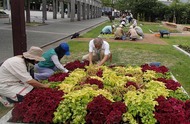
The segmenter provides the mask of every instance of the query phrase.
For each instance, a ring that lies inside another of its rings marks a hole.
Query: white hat
[[[112,25],[113,28],[115,28],[115,25]]]
[[[28,59],[33,60],[39,61],[43,61],[46,60],[42,57],[43,51],[42,49],[38,47],[32,46],[28,51],[23,53],[23,56]]]
[[[125,24],[125,21],[122,21],[121,24]]]

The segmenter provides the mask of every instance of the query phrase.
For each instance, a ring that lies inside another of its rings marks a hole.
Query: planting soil
[[[127,40],[129,39],[125,40],[116,40],[113,38],[102,38],[109,42],[131,42],[142,43],[157,44],[162,45],[166,45],[168,44],[159,37],[156,37],[155,34],[145,34],[145,35],[144,39],[133,41]],[[80,41],[89,41],[93,38],[76,38],[73,40]]]

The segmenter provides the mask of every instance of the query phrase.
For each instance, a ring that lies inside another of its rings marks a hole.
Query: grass
[[[105,23],[99,26],[98,26],[92,30],[87,33],[86,32],[83,36],[82,34],[82,37],[87,38],[93,38],[98,37],[98,36],[100,33],[103,27],[107,25],[113,25],[113,23],[109,22],[105,22]]]
[[[4,107],[0,102],[0,118],[6,114],[6,113],[12,109],[13,108],[8,108]]]
[[[175,29],[170,29],[164,26],[160,23],[156,23],[144,22],[137,22],[141,25],[139,25],[143,30],[144,33],[148,33],[149,35],[151,33],[150,30],[153,32],[159,32],[159,30],[167,30],[171,32],[172,33],[181,33]],[[108,21],[105,23],[97,27],[85,34],[80,37],[89,38],[93,38],[98,37],[103,27],[107,25],[119,25],[119,20],[115,20],[111,23],[112,22]],[[124,31],[127,32],[129,28],[130,27],[124,27]]]
[[[144,22],[139,22],[139,24],[143,25],[141,27],[143,28],[143,32],[146,33],[150,33],[149,29],[150,30],[154,32],[159,32],[159,30],[167,30],[171,32],[172,33],[180,33],[178,30],[170,28],[165,27],[164,25],[160,23],[156,23]]]

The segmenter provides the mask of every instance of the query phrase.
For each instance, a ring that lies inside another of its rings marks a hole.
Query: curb
[[[178,50],[182,52],[188,56],[190,57],[190,53],[187,52],[179,47],[178,46],[180,45],[173,45],[173,47],[174,47]]]

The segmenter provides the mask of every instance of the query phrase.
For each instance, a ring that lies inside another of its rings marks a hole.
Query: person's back
[[[102,29],[102,33],[107,34],[111,34],[112,32],[112,26],[106,26]]]
[[[122,39],[122,37],[124,34],[124,32],[122,26],[120,24],[120,26],[116,28],[115,35],[115,39]]]
[[[142,28],[138,26],[137,26],[133,29],[135,29],[138,35],[144,38],[144,34]]]
[[[130,39],[134,40],[138,38],[138,35],[135,29],[134,28],[130,28],[128,32],[129,32],[130,36]]]
[[[53,68],[55,65],[51,59],[51,58],[53,55],[57,55],[54,49],[52,49],[54,48],[50,49],[44,53],[43,54],[42,56],[46,59],[46,61],[42,61],[37,64],[41,67],[46,67]]]

